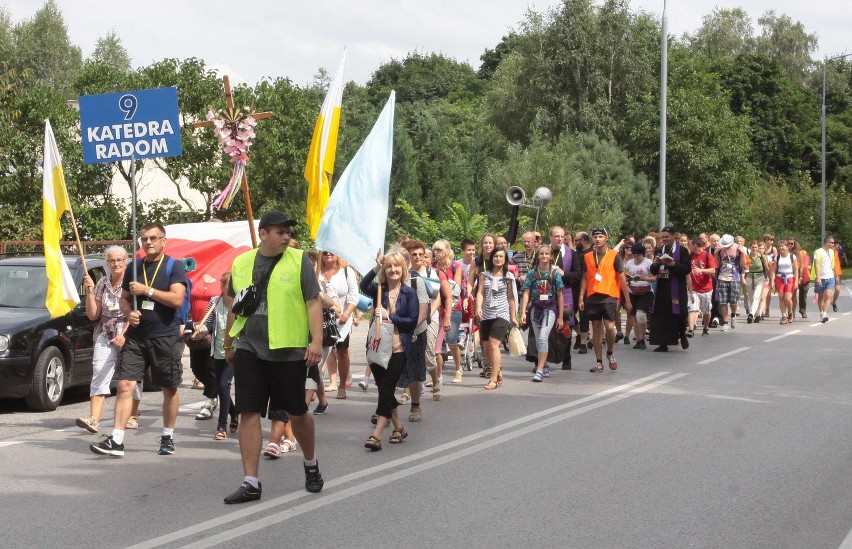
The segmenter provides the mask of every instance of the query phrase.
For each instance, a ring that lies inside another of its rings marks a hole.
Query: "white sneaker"
[[[734,318],[732,318],[730,322],[730,325],[731,329],[736,329],[736,319]]]
[[[729,328],[728,324],[727,323],[723,323],[722,325],[721,323],[721,331],[723,332],[727,332]]]
[[[364,379],[358,383],[359,388],[360,388],[364,391],[368,390],[369,384],[369,378]]]

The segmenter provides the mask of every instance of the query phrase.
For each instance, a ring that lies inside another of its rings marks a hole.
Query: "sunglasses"
[[[155,236],[151,236],[149,237],[140,237],[139,239],[140,243],[151,242],[151,243],[155,243],[162,239],[166,238],[165,237]]]

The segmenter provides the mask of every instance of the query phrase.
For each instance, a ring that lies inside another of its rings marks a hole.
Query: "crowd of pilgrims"
[[[380,365],[368,364],[357,386],[362,390],[378,389],[378,406],[370,421],[376,426],[364,444],[373,452],[381,449],[381,433],[389,424],[393,430],[389,443],[401,443],[408,435],[396,408],[409,403],[409,422],[422,421],[421,396],[430,394],[434,401],[442,399],[445,366],[453,368],[452,384],[460,384],[472,364],[480,364],[484,390],[493,391],[503,385],[501,346],[507,350],[514,330],[526,331],[524,356],[531,364],[531,382],[542,382],[551,375],[551,364],[564,370],[572,369],[572,354],[595,354],[591,373],[617,369],[616,346],[667,353],[671,347],[689,348],[692,337],[737,329],[737,320],[752,324],[772,317],[772,301],[777,301],[779,323],[792,323],[796,314],[806,319],[811,256],[794,237],[775,242],[773,234],[746,244],[744,237],[701,233],[693,237],[667,227],[638,239],[630,234],[614,244],[605,228],[570,233],[555,225],[546,234],[546,242],[540,232],[530,231],[522,235],[523,250],[510,251],[506,238],[489,234],[461,241],[457,255],[448,241],[440,239],[431,245],[402,236],[385,254],[378,253],[375,268],[362,276],[331,252],[309,251],[329,310],[329,318],[336,318],[340,339],[324,349],[321,381],[306,379],[306,398],[316,415],[324,415],[329,405],[327,394],[343,401],[352,385],[351,352],[364,353],[349,346],[352,328],[359,325],[365,313],[393,325],[394,348],[390,358]],[[264,455],[274,459],[298,445],[285,418],[275,418]],[[212,395],[199,414],[200,420],[211,416],[218,402]],[[831,302],[836,311],[836,289]],[[226,438],[220,425],[219,440]]]
[[[351,353],[365,353],[362,347],[350,349],[351,332],[365,317],[388,325],[394,346],[387,357],[367,366],[357,385],[362,391],[378,390],[378,404],[370,420],[375,427],[363,445],[373,451],[382,450],[381,431],[392,425],[391,444],[400,443],[409,435],[399,418],[398,406],[409,405],[409,422],[422,422],[421,398],[428,393],[435,402],[443,397],[445,366],[453,369],[451,384],[461,384],[473,364],[479,365],[484,389],[491,392],[504,384],[501,347],[531,361],[531,382],[542,382],[551,375],[550,366],[572,370],[572,354],[595,354],[592,373],[618,369],[615,347],[668,353],[671,347],[689,348],[692,337],[736,329],[738,320],[751,324],[771,318],[774,299],[780,324],[792,323],[796,315],[807,319],[808,288],[813,279],[820,296],[820,319],[828,321],[828,301],[836,312],[843,250],[831,236],[812,256],[816,262],[822,253],[831,265],[814,276],[811,256],[794,237],[777,241],[770,233],[747,244],[743,237],[702,233],[692,237],[668,227],[640,238],[629,235],[613,244],[605,227],[571,233],[555,225],[545,235],[532,230],[522,235],[522,249],[511,250],[506,238],[485,233],[478,240],[462,239],[457,253],[446,239],[431,244],[401,236],[386,254],[377,253],[375,269],[361,275],[330,251],[307,251],[316,271],[327,322],[336,324],[337,339],[325,346],[320,367],[306,378],[305,397],[313,415],[323,415],[329,407],[328,394],[342,401],[352,386]],[[209,368],[210,347],[203,349],[191,344],[190,363],[206,399],[195,419],[211,419],[219,407],[215,440],[224,440],[239,427],[239,416],[230,397],[230,377],[221,356],[215,356],[217,368]],[[273,460],[298,447],[285,412],[270,410],[271,428],[263,455]],[[225,312],[216,297],[210,302],[216,313],[207,317],[208,344],[221,353]],[[826,289],[827,269],[839,279]],[[223,296],[229,285],[226,272],[221,281]]]

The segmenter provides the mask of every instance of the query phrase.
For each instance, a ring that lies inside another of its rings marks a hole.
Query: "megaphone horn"
[[[533,198],[533,204],[538,207],[545,207],[551,202],[553,197],[551,192],[548,188],[544,187],[540,187],[535,190]]]
[[[506,194],[506,199],[509,204],[513,206],[519,206],[523,204],[525,200],[525,193],[521,187],[517,186],[512,186],[507,189]]]

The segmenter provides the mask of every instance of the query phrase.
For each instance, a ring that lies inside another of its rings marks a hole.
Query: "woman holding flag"
[[[408,265],[404,255],[398,251],[391,251],[384,257],[380,251],[376,257],[376,266],[365,275],[360,284],[360,289],[366,296],[371,297],[376,305],[370,330],[376,330],[375,322],[388,323],[393,324],[393,347],[391,356],[386,367],[374,363],[370,364],[378,391],[378,402],[376,410],[376,427],[365,443],[365,447],[373,451],[378,451],[382,449],[381,439],[382,431],[390,423],[394,426],[389,442],[393,444],[401,443],[408,435],[400,420],[396,409],[398,404],[394,394],[396,386],[412,352],[412,336],[417,324],[419,312],[419,304],[416,291],[404,283],[409,277]],[[373,281],[378,273],[379,277],[378,283]]]

